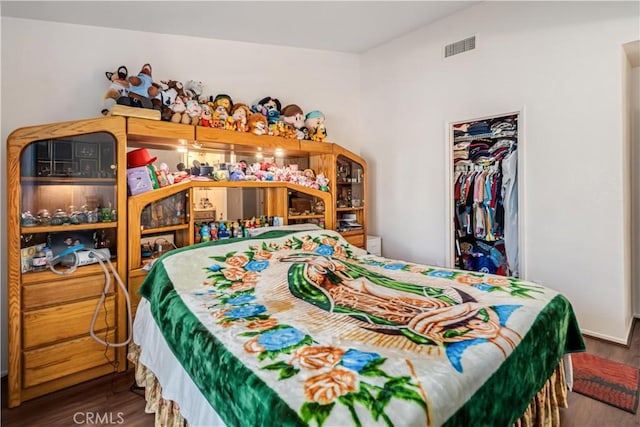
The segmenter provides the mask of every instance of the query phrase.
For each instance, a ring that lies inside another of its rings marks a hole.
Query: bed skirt
[[[135,370],[135,381],[138,387],[144,387],[146,404],[144,412],[150,414],[155,413],[155,426],[160,427],[186,427],[188,422],[182,417],[178,403],[162,398],[162,387],[153,372],[141,363],[139,363],[140,349],[138,345],[131,343],[129,347],[127,358],[134,364]]]
[[[560,426],[560,408],[568,407],[567,394],[567,385],[563,359],[559,364],[540,390],[534,397],[520,419],[514,423],[512,427],[553,427]],[[135,366],[135,381],[139,387],[145,387],[145,413],[155,413],[155,427],[186,427],[188,424],[181,414],[178,403],[163,398],[161,385],[152,371],[139,362],[140,348],[137,344],[129,344],[128,358]]]

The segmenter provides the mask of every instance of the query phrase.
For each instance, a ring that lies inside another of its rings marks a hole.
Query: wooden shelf
[[[190,224],[186,223],[184,224],[165,226],[161,227],[149,228],[141,230],[141,234],[144,235],[154,234],[159,233],[163,233],[178,230],[188,229]]]
[[[111,222],[83,223],[81,224],[71,224],[55,226],[56,225],[27,227],[23,226],[20,229],[22,234],[49,233],[73,231],[116,228],[118,227],[118,221],[113,221]]]
[[[116,178],[97,178],[75,177],[22,177],[21,180],[24,183],[34,183],[40,185],[107,185],[116,186]]]
[[[293,215],[289,214],[288,217],[289,220],[300,220],[315,219],[319,219],[326,218],[324,214],[304,215]]]
[[[336,211],[339,212],[353,211],[364,210],[364,206],[359,206],[361,207],[346,207],[336,208]]]

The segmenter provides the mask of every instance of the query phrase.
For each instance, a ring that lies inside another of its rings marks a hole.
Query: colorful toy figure
[[[212,101],[213,114],[213,118],[212,127],[223,129],[226,129],[228,126],[228,119],[231,114],[231,110],[233,106],[232,100],[229,95],[222,94],[218,94]]]
[[[248,124],[250,132],[251,132],[257,135],[263,135],[268,132],[267,121],[266,117],[260,113],[252,113],[248,118]]]
[[[123,65],[121,65],[116,72],[105,72],[106,77],[111,83],[107,91],[103,96],[104,104],[103,108],[101,112],[104,115],[108,115],[113,105],[115,105],[120,97],[127,97],[130,89],[130,84],[128,80],[128,73],[127,68]]]
[[[293,138],[304,139],[304,134],[303,130],[305,123],[305,117],[301,108],[295,104],[286,105],[282,110],[281,119],[285,125],[285,130],[283,136]]]
[[[247,105],[242,103],[239,103],[234,105],[231,111],[233,127],[234,130],[242,132],[246,132],[249,131],[248,122],[248,118],[251,113],[251,111]]]
[[[188,124],[192,124],[194,125],[198,123],[202,112],[202,109],[199,102],[196,100],[190,99],[185,103],[186,109],[186,114],[188,115],[190,122],[186,123],[183,115],[182,123]]]
[[[129,79],[130,86],[128,96],[121,96],[118,100],[118,104],[127,105],[129,106],[153,109],[154,107],[151,99],[156,97],[158,94],[158,87],[153,84],[151,64],[143,64],[141,71],[135,76],[130,76]]]
[[[201,103],[201,110],[202,110],[198,124],[201,126],[208,127],[212,127],[212,113],[211,109],[209,105],[205,103]]]
[[[308,132],[308,138],[315,141],[326,141],[326,128],[324,127],[324,123],[325,117],[323,113],[317,110],[315,110],[308,113],[305,118],[305,126]],[[320,131],[317,130],[320,128]]]
[[[266,118],[270,117],[269,112],[273,110],[277,111],[279,117],[280,112],[281,108],[281,102],[276,98],[269,97],[265,97],[260,100],[255,104],[251,108],[253,112],[257,112],[262,113]],[[275,116],[275,113],[271,113],[271,114]]]
[[[203,224],[200,229],[200,234],[202,243],[203,242],[207,242],[211,241],[211,231],[209,225],[205,224]]]

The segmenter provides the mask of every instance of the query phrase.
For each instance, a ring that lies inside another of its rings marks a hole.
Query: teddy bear
[[[149,63],[143,65],[139,73],[135,76],[131,76],[127,79],[130,85],[128,96],[122,96],[118,98],[118,104],[131,106],[134,107],[153,109],[154,107],[152,99],[156,97],[158,93],[158,85],[154,85],[152,77],[152,67]]]
[[[106,77],[111,83],[103,97],[103,108],[100,112],[104,115],[108,115],[111,110],[112,106],[116,104],[119,98],[128,96],[130,85],[128,79],[128,71],[125,65],[121,65],[116,72],[105,72]]]

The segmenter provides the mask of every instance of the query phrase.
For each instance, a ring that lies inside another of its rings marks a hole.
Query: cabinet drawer
[[[106,364],[105,352],[105,347],[94,341],[91,337],[87,336],[67,342],[36,350],[27,351],[23,352],[24,360],[24,387],[29,387],[95,367]],[[107,357],[111,360],[115,360],[115,348],[109,348],[106,353]],[[108,336],[109,341],[114,340],[114,333],[110,332]],[[101,333],[100,338],[105,339]]]
[[[358,247],[363,248],[365,247],[365,237],[363,233],[359,234],[343,235],[344,238],[351,244]]]
[[[102,273],[83,277],[79,277],[74,275],[66,276],[62,279],[55,281],[51,281],[44,283],[25,284],[23,287],[23,308],[28,309],[91,297],[95,297],[101,295],[105,282],[104,274]],[[109,293],[112,293],[116,283],[112,275]]]
[[[28,348],[88,334],[92,317],[99,299],[91,299],[83,301],[36,310],[24,312],[23,317],[23,347]],[[108,323],[111,328],[115,328],[115,296],[106,298],[107,315]],[[104,306],[96,319],[95,330],[100,330],[106,328]]]

